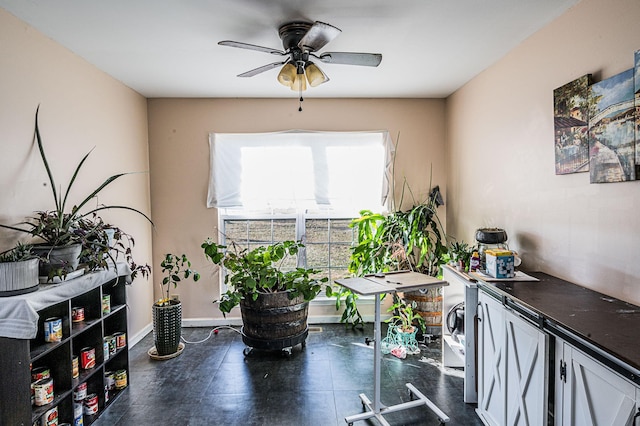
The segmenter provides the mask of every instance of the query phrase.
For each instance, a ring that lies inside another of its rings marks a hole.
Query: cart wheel
[[[353,422],[349,422],[351,423],[348,423],[348,426],[353,426]]]
[[[415,400],[415,396],[411,390],[409,388],[408,391],[409,397],[411,401]]]
[[[243,353],[245,357],[250,355],[252,352],[252,348],[250,347],[245,347],[243,351]]]
[[[281,352],[283,356],[287,357],[287,358],[291,357],[292,353],[292,347],[287,347],[289,348],[283,348]]]
[[[301,343],[301,346],[303,350],[306,346],[306,341],[303,340]]]

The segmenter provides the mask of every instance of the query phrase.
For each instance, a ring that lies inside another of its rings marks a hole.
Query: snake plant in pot
[[[215,264],[223,268],[226,291],[222,293],[218,306],[225,316],[239,304],[243,322],[243,341],[248,347],[267,350],[282,350],[304,342],[308,333],[307,319],[308,315],[308,302],[316,297],[328,279],[317,275],[320,271],[311,269],[296,267],[294,261],[300,249],[304,247],[303,243],[292,241],[285,241],[266,246],[261,246],[251,250],[240,250],[234,245],[230,248],[216,243],[209,239],[202,244],[205,256]]]
[[[111,247],[105,249],[104,244],[106,240],[105,227],[97,212],[109,209],[121,209],[133,211],[152,223],[149,217],[135,208],[118,205],[100,205],[90,209],[89,204],[102,190],[121,177],[130,173],[123,173],[112,175],[82,199],[79,203],[68,208],[67,202],[77,178],[91,151],[84,156],[76,167],[72,176],[64,191],[58,191],[58,187],[45,152],[38,121],[39,106],[35,116],[35,136],[40,156],[46,170],[54,202],[54,208],[50,210],[37,211],[34,216],[16,225],[8,225],[0,224],[0,227],[29,234],[39,242],[33,246],[33,250],[40,258],[40,276],[47,276],[49,281],[55,278],[64,278],[78,267],[82,251],[90,267],[102,267],[105,254],[109,256]],[[131,258],[127,256],[134,275],[139,272],[146,276],[149,271],[148,265],[136,265]]]
[[[177,288],[178,284],[191,278],[196,283],[200,278],[200,274],[191,268],[191,263],[185,254],[180,255],[166,254],[160,265],[164,276],[161,282],[161,289],[163,297],[154,303],[152,308],[153,314],[154,339],[155,347],[158,356],[170,356],[178,352],[181,336],[182,308],[181,302],[177,297],[172,298],[170,294],[171,288]]]

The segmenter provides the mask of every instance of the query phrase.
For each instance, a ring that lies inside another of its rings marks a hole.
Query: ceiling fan
[[[271,63],[237,75],[240,77],[250,77],[275,68],[282,67],[277,78],[280,83],[292,90],[301,92],[307,89],[307,80],[309,85],[314,87],[329,81],[328,77],[311,59],[313,58],[325,63],[366,66],[377,67],[382,59],[382,54],[349,52],[334,52],[316,53],[341,33],[341,30],[329,24],[317,21],[313,23],[298,21],[283,24],[279,29],[279,35],[282,41],[284,50],[275,49],[241,42],[225,40],[218,43],[220,45],[264,52],[279,56],[288,56],[287,60]]]

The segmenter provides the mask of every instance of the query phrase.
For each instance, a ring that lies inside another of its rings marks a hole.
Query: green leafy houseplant
[[[388,312],[393,312],[393,315],[388,319],[385,322],[389,323],[398,328],[403,332],[408,333],[412,333],[414,330],[414,323],[416,323],[423,333],[426,329],[426,324],[422,316],[417,312],[415,310],[417,306],[415,302],[408,303],[401,300],[398,296],[394,294],[394,303],[389,307]]]
[[[142,216],[151,223],[151,219],[140,211],[132,207],[117,205],[100,205],[87,211],[82,210],[106,187],[116,180],[130,173],[122,173],[111,176],[91,192],[76,205],[68,209],[67,201],[81,169],[91,152],[86,153],[75,169],[71,179],[65,190],[58,192],[57,185],[45,152],[38,122],[39,106],[35,116],[35,136],[41,159],[46,170],[55,206],[53,210],[37,211],[35,215],[16,226],[0,224],[0,227],[26,233],[42,241],[49,247],[67,247],[77,244],[81,244],[85,250],[85,257],[89,257],[94,266],[101,263],[100,258],[104,252],[90,252],[91,247],[96,247],[95,241],[103,239],[100,222],[96,221],[98,211],[109,209],[122,209],[132,211]],[[48,271],[49,279],[55,277],[64,277],[74,269],[65,263],[56,265]],[[138,271],[146,276],[150,268],[146,266],[137,267],[130,257],[128,257],[134,272]],[[94,221],[95,229],[91,231],[89,221]],[[49,257],[45,255],[41,260],[46,262]]]
[[[165,276],[161,282],[161,291],[164,297],[157,301],[156,305],[161,306],[165,306],[169,305],[171,287],[177,288],[178,284],[187,279],[192,278],[194,282],[198,282],[201,277],[199,273],[191,268],[191,263],[185,254],[180,255],[166,254],[160,265]]]
[[[455,241],[450,244],[449,254],[451,259],[459,270],[464,271],[468,269],[473,252],[477,250],[476,246],[471,246],[467,243],[463,241]]]
[[[365,210],[361,211],[361,216],[352,221],[351,226],[357,229],[357,241],[352,250],[349,272],[355,276],[398,270],[410,270],[436,277],[440,272],[440,266],[444,263],[447,252],[446,237],[441,223],[437,215],[437,208],[444,204],[439,187],[433,187],[425,201],[416,203],[409,210],[398,210],[385,215]],[[338,308],[340,298],[344,297],[345,309],[341,321],[357,325],[362,324],[362,318],[357,308],[357,295],[345,289],[327,287],[327,297],[336,297]]]
[[[226,272],[224,282],[228,287],[227,291],[222,294],[218,303],[220,311],[226,315],[244,299],[256,300],[261,293],[287,292],[289,300],[301,296],[307,301],[314,299],[328,279],[313,277],[321,271],[312,269],[300,268],[294,268],[290,270],[284,270],[285,260],[290,256],[296,256],[303,244],[293,241],[285,241],[266,246],[261,246],[251,250],[230,250],[225,246],[217,244],[208,238],[202,245],[206,257],[215,264],[224,268]]]
[[[27,244],[18,243],[15,247],[1,253],[0,254],[0,263],[19,262],[37,258],[37,256],[32,253],[32,246]]]

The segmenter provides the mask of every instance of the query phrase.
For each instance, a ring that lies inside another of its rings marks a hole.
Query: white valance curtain
[[[253,210],[299,208],[326,208],[357,211],[365,208],[378,211],[386,204],[390,187],[394,146],[387,131],[353,132],[317,132],[294,130],[274,133],[211,133],[209,138],[210,148],[210,176],[207,206],[218,208],[237,208]]]

